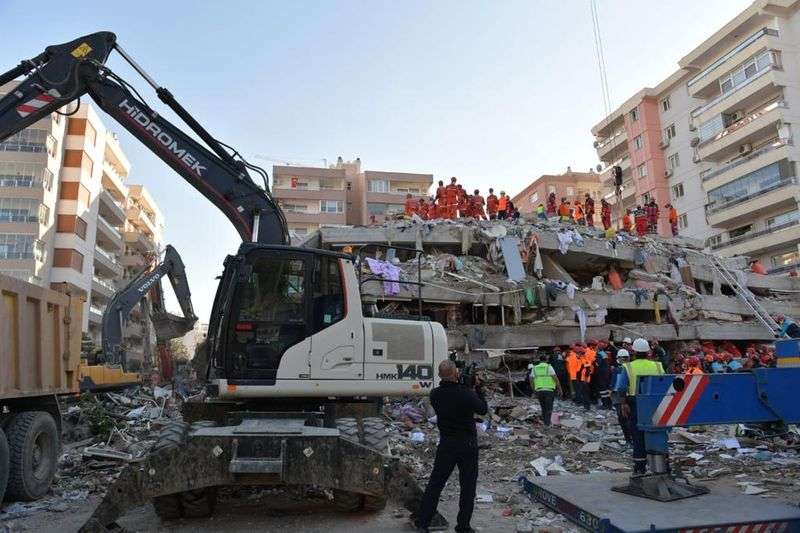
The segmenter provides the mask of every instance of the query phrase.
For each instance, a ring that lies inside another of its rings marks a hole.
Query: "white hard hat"
[[[631,338],[630,337],[626,337],[621,341],[624,343],[631,344],[632,342]]]
[[[625,358],[629,359],[630,357],[629,351],[625,349],[622,349],[618,350],[617,355],[616,354],[617,359]]]
[[[642,353],[650,351],[650,346],[647,340],[643,338],[637,338],[633,343],[632,347],[634,351],[638,352],[642,352]]]

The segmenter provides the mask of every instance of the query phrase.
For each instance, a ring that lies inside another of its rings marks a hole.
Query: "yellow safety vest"
[[[664,371],[660,362],[653,361],[645,359],[638,359],[623,365],[627,373],[628,379],[628,396],[635,396],[637,392],[638,378],[639,376],[663,375]]]
[[[547,363],[540,363],[532,368],[532,378],[531,380],[535,391],[551,391],[555,390],[556,386],[555,378],[549,374],[550,365]]]

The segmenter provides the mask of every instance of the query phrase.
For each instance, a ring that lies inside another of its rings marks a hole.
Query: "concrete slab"
[[[580,526],[590,531],[635,533],[684,531],[701,528],[720,528],[723,532],[734,526],[755,526],[748,531],[765,531],[768,525],[772,525],[771,531],[796,531],[800,526],[800,508],[767,499],[744,495],[739,490],[710,483],[705,485],[712,491],[708,494],[671,502],[660,502],[611,491],[612,487],[627,484],[628,475],[624,474],[589,474],[585,475],[552,476],[532,479],[526,487],[535,499],[562,514]]]

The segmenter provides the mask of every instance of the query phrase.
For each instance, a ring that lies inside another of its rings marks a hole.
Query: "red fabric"
[[[408,198],[405,202],[404,208],[404,212],[406,216],[410,216],[417,212],[419,206],[418,201],[416,201],[412,198]]]
[[[487,197],[486,202],[487,210],[490,215],[496,214],[498,210],[498,197],[493,194],[491,194]]]
[[[446,200],[446,188],[445,186],[441,186],[437,188],[435,200],[440,206],[445,204]]]
[[[623,230],[630,233],[632,229],[632,224],[631,217],[628,213],[623,216]]]
[[[635,220],[637,235],[639,236],[643,236],[647,233],[648,227],[648,217],[642,214],[638,214],[640,215],[636,215]]]

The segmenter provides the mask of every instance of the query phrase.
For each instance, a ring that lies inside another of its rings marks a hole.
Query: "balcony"
[[[99,204],[98,202],[99,213],[115,226],[122,226],[126,220],[126,211],[121,202],[117,201],[108,190],[102,189],[98,196]]]
[[[791,271],[800,269],[800,263],[791,264],[782,266],[781,267],[773,268],[769,270],[769,274],[774,275],[782,274],[791,272]]]
[[[702,160],[711,160],[723,157],[727,153],[733,152],[740,146],[757,138],[775,134],[777,127],[782,122],[783,110],[788,107],[784,101],[780,100],[768,104],[748,114],[740,120],[731,124],[713,137],[699,143],[697,153]]]
[[[612,161],[621,157],[623,153],[627,152],[628,147],[626,130],[623,128],[615,132],[609,137],[600,141],[595,141],[595,146],[599,159],[605,162]]]
[[[310,200],[314,201],[323,200],[336,200],[345,201],[346,197],[346,191],[344,188],[338,189],[302,188],[295,188],[277,187],[272,190],[273,195],[276,199],[287,200]]]
[[[94,256],[94,266],[96,272],[110,278],[117,278],[121,277],[123,269],[113,254],[104,250],[96,245]]]
[[[7,176],[0,176],[0,188],[17,188],[34,189],[41,188],[43,184],[42,180],[34,178],[30,176]]]
[[[101,278],[97,276],[93,276],[92,281],[92,293],[104,300],[108,300],[112,298],[116,291],[116,288],[112,282]]]
[[[142,253],[148,253],[157,251],[156,250],[155,242],[141,231],[126,231],[124,234],[124,239],[126,243]]]
[[[769,49],[770,42],[764,43],[762,38],[767,36],[778,37],[778,31],[770,28],[762,28],[745,39],[729,51],[713,62],[687,82],[687,86],[690,96],[695,97],[706,87],[718,80],[719,75],[723,74],[732,67],[745,61],[748,57],[752,57],[758,50],[763,48],[765,43]],[[717,77],[711,77],[711,74],[717,74]],[[721,67],[728,67],[726,70]]]
[[[777,249],[784,248],[788,245],[800,241],[800,220],[793,220],[782,225],[770,227],[760,231],[743,235],[711,246],[711,250],[718,250],[721,256],[730,257],[738,255],[757,256]]]
[[[285,217],[288,223],[302,223],[325,224],[345,224],[346,220],[346,214],[343,212],[339,213],[319,212],[304,212],[296,211],[294,212],[285,212]]]
[[[121,264],[125,267],[134,267],[138,270],[144,269],[146,267],[150,264],[142,254],[136,253],[134,254],[126,254],[121,257]]]
[[[751,193],[746,195],[723,202],[712,203],[705,206],[708,223],[714,227],[735,227],[749,219],[754,218],[754,214],[769,210],[780,208],[794,203],[796,198],[800,198],[800,188],[796,177],[782,179],[772,186]]]
[[[140,229],[152,235],[157,235],[157,228],[154,222],[143,208],[135,205],[128,208],[126,212],[127,220]]]
[[[611,163],[602,171],[601,177],[601,181],[604,187],[611,189],[614,187],[614,179],[612,170],[614,166],[620,166],[623,173],[623,180],[629,179],[630,177],[631,162],[630,157],[626,156]]]
[[[111,252],[120,252],[124,251],[124,242],[121,233],[115,228],[102,216],[98,215],[97,220],[97,233],[96,237],[97,243],[103,248]]]
[[[724,113],[729,113],[738,108],[747,107],[748,103],[754,106],[758,100],[763,100],[775,95],[781,88],[787,86],[788,78],[779,66],[772,64],[763,68],[751,77],[728,91],[717,95],[703,105],[695,109],[691,113],[692,120],[697,124],[702,124]]]
[[[789,148],[793,143],[790,139],[778,139],[763,146],[744,156],[739,157],[723,165],[719,168],[702,176],[703,187],[707,190],[711,190],[742,176],[781,159],[790,157]]]
[[[104,189],[116,190],[118,192],[117,196],[127,196],[128,192],[128,189],[124,183],[124,178],[119,174],[114,166],[109,161],[104,160],[102,166],[103,171],[102,180],[102,184]]]

